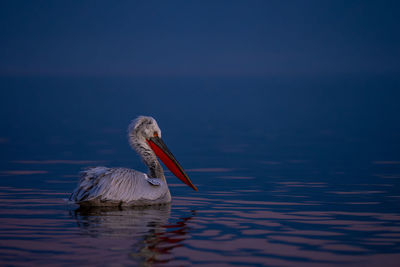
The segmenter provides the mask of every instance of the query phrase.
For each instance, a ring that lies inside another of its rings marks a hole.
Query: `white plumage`
[[[168,203],[172,200],[166,181],[159,181],[161,185],[154,185],[149,182],[146,174],[130,169],[122,168],[93,167],[81,172],[81,179],[77,189],[71,194],[71,199],[80,205],[103,206],[115,206],[119,205],[126,206],[150,205]]]
[[[161,131],[158,126],[156,121],[151,117],[140,116],[129,125],[128,132],[129,144],[135,149],[149,169],[148,175],[131,169],[123,168],[91,167],[81,172],[81,177],[77,187],[71,195],[70,200],[80,205],[89,206],[136,206],[162,204],[171,202],[171,195],[161,166],[157,159],[155,152],[164,160],[168,158],[165,162],[168,168],[183,181],[196,190],[183,170],[164,144],[161,140]]]

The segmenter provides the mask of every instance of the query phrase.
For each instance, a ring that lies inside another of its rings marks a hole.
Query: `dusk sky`
[[[35,76],[187,76],[239,76],[365,74],[399,73],[400,67],[399,1],[319,1],[1,1],[0,6],[0,76],[26,75]]]

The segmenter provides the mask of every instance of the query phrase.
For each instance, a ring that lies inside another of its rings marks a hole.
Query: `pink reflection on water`
[[[220,176],[216,178],[224,179],[237,180],[248,180],[255,179],[255,177],[247,176]]]
[[[268,230],[252,229],[245,229],[247,230],[242,230],[241,233],[245,235],[264,235],[274,233],[273,231]]]
[[[77,237],[71,238],[61,237],[64,242],[60,242],[55,238],[46,239],[44,243],[42,239],[34,240],[7,240],[7,242],[0,242],[0,246],[8,247],[9,256],[2,258],[2,261],[9,259],[12,262],[16,257],[29,259],[37,264],[43,264],[53,262],[78,262],[83,265],[87,264],[104,265],[111,264],[117,262],[126,264],[130,262],[128,258],[122,257],[114,252],[112,248],[126,248],[131,244],[131,240],[111,240],[97,239],[75,236]],[[81,250],[84,253],[76,253]],[[73,258],[70,257],[74,254]]]
[[[195,262],[201,266],[236,266],[241,263],[243,267],[249,264],[258,264],[270,266],[288,266],[292,262],[287,260],[274,257],[256,256],[248,257],[247,255],[243,255],[232,253],[228,254],[224,253],[199,250],[188,247],[185,246],[177,249],[175,253],[179,256],[184,258],[190,255],[191,262]]]
[[[269,234],[268,239],[272,240],[283,241],[287,243],[301,244],[314,245],[320,245],[318,246],[325,244],[329,242],[328,240],[312,238],[302,237],[297,236],[279,235],[270,235]]]
[[[229,203],[241,204],[250,205],[248,204],[257,205],[262,205],[271,206],[275,205],[284,206],[289,206],[308,205],[320,205],[317,203],[312,203],[288,202],[281,202],[263,201],[254,201],[236,200],[227,200],[224,202]]]
[[[100,161],[82,160],[19,160],[17,161],[13,161],[14,163],[25,164],[70,164],[74,165],[99,164],[104,163],[104,161]]]
[[[193,202],[194,201],[198,201],[206,203],[221,203],[228,204],[236,204],[249,205],[250,207],[254,205],[271,206],[315,206],[320,205],[319,203],[309,202],[284,202],[262,201],[258,201],[236,200],[231,200],[217,199],[211,198],[191,197],[189,198],[185,197],[174,196],[173,201],[180,204],[189,203]]]
[[[206,230],[202,232],[197,234],[197,236],[206,236],[208,237],[217,236],[221,233],[220,232],[219,230]]]
[[[180,184],[170,184],[169,182],[168,186],[171,187],[187,187],[187,185],[182,183]]]
[[[24,192],[28,191],[33,192],[36,190],[29,188],[17,188],[4,186],[0,186],[0,190],[3,190],[13,192]]]
[[[286,187],[317,187],[315,188],[322,187],[327,187],[327,184],[322,182],[299,182],[295,181],[297,182],[276,182],[276,183]]]
[[[400,233],[380,233],[382,234],[377,234],[377,236],[387,237],[391,238],[395,238],[399,237],[400,239]]]
[[[188,169],[185,171],[190,172],[207,172],[211,173],[218,172],[229,172],[234,171],[234,169],[226,168],[197,168],[195,169]]]
[[[248,218],[255,219],[271,219],[294,220],[317,220],[326,219],[326,217],[322,217],[322,218],[318,216],[310,217],[312,216],[298,216],[285,213],[272,211],[268,210],[254,210],[244,211],[232,209],[230,209],[227,207],[223,207],[224,212],[235,216],[239,218],[243,218],[248,219]],[[218,209],[215,209],[211,210],[203,210],[198,212],[203,212],[208,214],[212,214],[214,213],[219,214],[222,212]],[[272,222],[268,222],[271,223],[272,225]]]
[[[215,196],[232,196],[237,195],[237,192],[225,191],[209,191],[208,195]]]
[[[48,171],[40,170],[10,170],[8,171],[2,171],[1,170],[0,175],[6,176],[21,175],[29,175],[40,174],[44,174],[48,173]]]
[[[364,248],[354,246],[343,244],[325,244],[320,248],[327,250],[339,251],[350,252],[367,252],[370,251]]]
[[[288,234],[302,236],[319,236],[323,237],[336,236],[341,236],[345,234],[343,233],[330,231],[328,230],[323,231],[319,230],[300,230],[291,228],[284,230],[284,234]]]
[[[378,194],[387,193],[384,191],[369,191],[365,190],[367,191],[332,191],[328,193],[330,193],[342,195],[354,195],[371,194]]]
[[[251,262],[254,260],[259,263],[265,263],[266,258],[259,258],[263,262],[258,262],[256,257],[243,257],[247,253],[240,253],[240,251],[247,250],[257,251],[257,254],[279,256],[283,256],[286,258],[281,263],[289,264],[291,262],[290,258],[295,258],[296,267],[299,259],[318,261],[324,261],[337,264],[343,262],[355,261],[361,258],[358,256],[342,255],[327,251],[309,250],[304,249],[299,246],[292,244],[286,244],[274,242],[270,242],[268,239],[254,238],[237,238],[232,240],[225,240],[210,242],[206,240],[188,240],[184,242],[191,248],[196,250],[191,250],[191,259],[195,255],[204,255],[205,250],[207,250],[207,258],[195,256],[195,260],[202,262],[213,261],[244,262]],[[180,253],[188,253],[187,246],[176,249],[175,253],[182,256],[184,255]],[[217,251],[217,253],[209,252],[210,250]],[[228,260],[224,255],[230,256]]]
[[[47,180],[44,182],[48,183],[57,184],[62,184],[66,183],[69,184],[73,184],[71,183],[75,184],[77,182],[74,180]]]
[[[382,202],[345,202],[345,204],[352,205],[377,205],[381,203]]]
[[[400,232],[400,227],[398,226],[390,226],[384,225],[380,223],[373,223],[372,222],[368,223],[360,224],[362,223],[356,223],[352,225],[342,226],[344,227],[338,227],[338,229],[350,230],[352,231],[371,232],[379,232],[383,231],[390,232]]]

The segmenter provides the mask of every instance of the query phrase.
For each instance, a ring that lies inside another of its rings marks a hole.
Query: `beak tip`
[[[188,184],[193,190],[198,191],[197,187],[193,184],[190,182],[190,184]]]

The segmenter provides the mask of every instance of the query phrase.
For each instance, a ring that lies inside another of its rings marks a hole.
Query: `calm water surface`
[[[181,266],[198,265],[227,266],[330,266],[334,265],[365,266],[398,266],[400,259],[400,136],[399,81],[393,78],[345,78],[328,80],[244,79],[240,80],[174,79],[128,79],[1,78],[0,187],[0,264],[13,266],[52,265],[68,266],[75,264],[110,266]],[[98,165],[131,167],[143,171],[147,171],[134,152],[130,151],[126,138],[126,127],[131,119],[141,114],[155,116],[163,132],[163,138],[199,189],[197,193],[166,172],[173,198],[171,205],[143,208],[121,209],[81,209],[64,201],[75,187],[80,169],[86,166]]]

